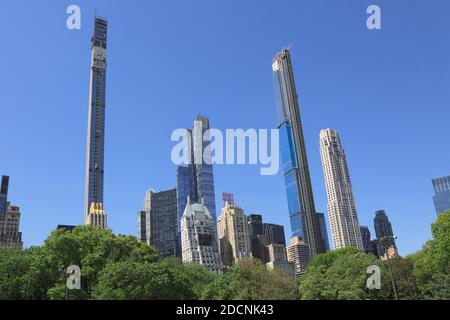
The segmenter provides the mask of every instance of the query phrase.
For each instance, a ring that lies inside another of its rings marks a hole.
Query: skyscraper
[[[7,198],[8,193],[9,181],[9,176],[2,176],[2,180],[0,190],[0,249],[6,248],[7,249],[23,249],[22,234],[19,230],[20,224],[20,219],[21,215],[19,207],[11,205]]]
[[[371,240],[371,234],[369,228],[366,226],[360,226],[360,230],[363,247],[364,252],[368,253],[373,251]]]
[[[216,237],[214,221],[206,206],[200,203],[194,203],[188,200],[188,203],[184,211],[181,221],[182,258],[183,262],[187,263],[192,262],[203,265],[213,272],[222,273],[222,267]]]
[[[269,244],[267,247],[267,255],[268,261],[266,264],[266,268],[270,270],[277,269],[285,273],[294,279],[295,275],[295,267],[294,263],[287,260],[286,246],[282,244]]]
[[[103,188],[104,166],[104,147],[105,125],[105,104],[106,72],[107,26],[107,21],[101,18],[95,17],[94,28],[94,33],[92,38],[90,86],[89,101],[87,141],[86,175],[85,198],[85,220],[87,223],[93,220],[89,217],[92,204],[97,207],[101,205],[103,210]]]
[[[275,224],[268,223],[264,223],[263,226],[264,234],[266,242],[266,245],[273,244],[282,245],[286,246],[285,234],[284,230],[284,226]]]
[[[320,145],[321,157],[328,200],[328,214],[330,222],[334,248],[337,249],[347,247],[354,247],[363,250],[363,247],[353,194],[345,152],[342,146],[338,133],[332,129],[326,129],[320,131]]]
[[[289,49],[284,49],[275,55],[275,57],[272,62],[273,75],[279,118],[277,126],[280,134],[280,146],[282,166],[285,182],[292,235],[302,238],[309,247],[311,251],[311,257],[319,253],[324,251],[321,245],[321,239],[318,221],[315,207],[304,138],[299,108],[298,97],[295,85],[294,76]]]
[[[328,235],[326,226],[325,217],[324,213],[317,213],[318,222],[320,231],[321,239],[321,243],[323,252],[325,252],[329,250],[330,249]]]
[[[446,177],[432,178],[432,182],[435,193],[433,200],[436,211],[438,215],[450,210],[450,176],[444,176]]]
[[[7,200],[9,181],[9,177],[7,176],[2,176],[1,184],[0,189],[0,217],[5,216],[7,211]]]
[[[268,261],[266,251],[266,240],[264,234],[264,226],[262,220],[262,216],[257,214],[252,214],[247,216],[248,228],[252,257],[256,258],[264,262],[264,263]]]
[[[206,136],[207,131],[209,128],[209,119],[204,116],[198,115],[194,123],[193,129],[187,129],[186,133],[189,139],[189,148],[190,154],[187,156],[190,163],[185,166],[181,166],[177,167],[177,184],[176,188],[177,192],[178,220],[179,231],[181,229],[180,222],[189,198],[191,202],[198,203],[204,203],[212,217],[216,227],[216,209],[214,183],[213,166],[205,162],[202,156],[210,157],[205,149],[209,146],[210,142]],[[181,246],[181,233],[178,238]],[[202,159],[200,164],[198,159]],[[204,136],[206,139],[201,138]]]
[[[309,254],[310,254],[308,246],[304,242],[303,240],[296,236],[291,238],[291,244],[287,248],[287,260],[293,263],[295,267],[295,276],[298,277],[302,275],[305,271],[308,263],[310,259]]]
[[[380,258],[384,256],[387,249],[391,247],[396,248],[396,244],[395,242],[394,235],[391,223],[389,219],[384,210],[379,210],[375,212],[374,225],[375,232],[377,239],[386,239],[384,240],[378,240],[378,250]]]
[[[158,254],[163,257],[174,256],[177,254],[177,248],[178,228],[177,230],[178,221],[176,189],[171,189],[166,191],[156,192],[152,190],[148,191],[144,200],[144,211],[138,211],[138,236],[140,240],[154,246]]]
[[[235,262],[243,258],[251,256],[247,219],[242,208],[236,205],[228,202],[226,202],[218,219],[217,225],[218,231],[219,249],[223,265],[229,267]]]

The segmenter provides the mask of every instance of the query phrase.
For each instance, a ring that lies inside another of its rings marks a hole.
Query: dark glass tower
[[[364,252],[368,253],[373,251],[371,239],[371,234],[369,228],[366,226],[360,226],[360,230],[362,241]]]
[[[193,129],[187,129],[190,139],[189,147],[190,153],[190,163],[186,166],[181,166],[177,167],[177,201],[179,240],[179,250],[178,254],[181,254],[181,227],[180,222],[187,204],[188,200],[192,203],[203,203],[207,208],[214,221],[214,227],[217,224],[216,211],[213,166],[204,161],[203,155],[208,156],[204,151],[210,145],[209,137],[202,138],[209,127],[209,121],[208,117],[197,115]],[[196,158],[201,158],[203,162],[199,163]]]
[[[282,167],[284,175],[290,219],[292,235],[300,237],[309,246],[311,253],[311,257],[317,254],[326,251],[322,247],[322,242],[319,224],[315,207],[304,138],[300,115],[298,99],[289,49],[282,49],[275,57],[272,62],[274,85],[279,117],[277,125],[280,135],[280,147]]]
[[[4,216],[6,215],[7,207],[8,185],[9,187],[9,177],[7,176],[2,176],[1,184],[0,189],[0,217]]]
[[[384,210],[380,210],[375,212],[374,225],[375,232],[377,239],[388,237],[386,242],[382,241],[378,241],[379,255],[382,256],[385,254],[386,249],[392,246],[396,247],[392,226]]]
[[[433,196],[433,201],[435,206],[436,212],[438,215],[450,210],[450,176],[446,176],[444,177],[436,178],[432,179],[433,187],[435,192],[435,196]]]
[[[105,125],[105,102],[106,72],[107,26],[107,21],[95,16],[94,34],[92,38],[90,83],[89,106],[87,141],[86,177],[85,196],[85,218],[89,215],[89,211],[92,203],[99,203],[103,204],[103,188],[104,166],[104,147]]]

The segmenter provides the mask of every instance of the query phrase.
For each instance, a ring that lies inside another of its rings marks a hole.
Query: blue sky
[[[449,19],[450,1],[380,1],[323,1],[200,0],[184,1],[16,1],[0,1],[0,31],[3,45],[0,53],[0,173],[11,176],[9,200],[22,208],[21,228],[26,246],[39,245],[58,224],[82,224],[83,218],[84,182],[89,80],[90,45],[94,9],[109,20],[109,30],[105,164],[105,204],[110,226],[116,233],[136,234],[136,211],[141,209],[146,189],[164,190],[175,186],[175,168],[170,159],[172,130],[191,126],[197,114],[209,115],[211,126],[219,129],[234,128],[273,128],[277,119],[271,73],[271,58],[281,48],[292,43],[292,55],[317,209],[326,213],[326,197],[319,151],[319,130],[330,127],[339,131],[348,159],[360,223],[373,229],[374,211],[384,208],[392,221],[401,255],[412,253],[431,237],[430,225],[436,218],[432,201],[431,177],[449,174],[450,64]],[[282,175],[260,176],[258,166],[215,166],[217,205],[221,207],[220,192],[234,192],[236,201],[249,213],[262,213],[265,221],[283,224],[290,230]],[[369,4],[379,4],[382,10],[382,31],[369,31],[366,27],[366,9]],[[82,30],[66,30],[66,6],[78,4],[82,11]]]

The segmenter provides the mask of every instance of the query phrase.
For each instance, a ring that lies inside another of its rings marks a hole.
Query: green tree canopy
[[[264,264],[261,263],[260,260],[252,258],[241,259],[231,267],[229,271],[222,276],[215,279],[206,289],[202,299],[225,300],[239,299],[248,300],[289,300],[298,299],[299,295],[294,280],[290,278],[285,274],[277,270],[267,270]]]

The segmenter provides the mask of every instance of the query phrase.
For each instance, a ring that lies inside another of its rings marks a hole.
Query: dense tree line
[[[69,299],[246,299],[393,299],[393,293],[387,265],[370,254],[366,254],[352,248],[336,250],[314,257],[303,276],[295,281],[276,269],[269,272],[259,260],[250,258],[238,261],[225,275],[217,275],[196,264],[184,264],[177,258],[160,259],[153,248],[130,236],[116,236],[109,230],[97,229],[82,225],[69,232],[61,229],[53,231],[42,247],[35,247],[22,251],[0,250],[0,299],[66,299],[66,293]],[[450,211],[440,215],[432,227],[433,240],[428,241],[420,251],[408,257],[391,259],[393,275],[399,299],[450,299]],[[66,291],[66,268],[71,265],[78,265],[81,270],[81,290]],[[370,290],[366,288],[367,275],[366,270],[369,265],[378,265],[381,271],[381,290]]]

